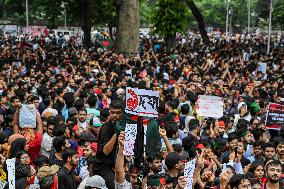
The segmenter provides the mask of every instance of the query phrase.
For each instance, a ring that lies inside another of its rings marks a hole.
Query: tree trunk
[[[116,43],[117,51],[126,55],[127,56],[138,53],[139,43],[139,29],[140,25],[139,10],[139,0],[118,0],[117,2],[118,14],[118,19],[117,34]]]
[[[209,40],[205,26],[205,24],[203,16],[199,10],[196,6],[193,0],[186,0],[186,2],[192,13],[196,20],[198,24],[199,31],[201,35],[202,39],[204,43],[209,43]]]
[[[176,46],[176,36],[174,35],[170,35],[172,36],[166,36],[165,39],[166,49],[168,52],[175,48]]]
[[[84,48],[88,49],[89,48],[91,47],[91,29],[92,25],[91,18],[91,0],[83,0],[82,3],[82,8],[81,23],[81,27],[84,33],[83,44]]]

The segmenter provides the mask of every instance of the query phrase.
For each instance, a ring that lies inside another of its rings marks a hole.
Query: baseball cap
[[[102,126],[102,124],[99,118],[97,117],[93,117],[93,125],[94,127],[98,127]]]
[[[220,121],[218,122],[219,126],[220,127],[225,127],[225,122],[224,121]]]
[[[101,176],[95,175],[87,179],[86,184],[85,186],[88,187],[95,187],[101,189],[109,189],[106,186],[105,181]]]
[[[173,152],[169,154],[168,155],[165,160],[165,163],[168,169],[170,169],[174,167],[175,165],[179,163],[179,161],[186,160],[186,156],[184,155],[180,155],[180,154],[176,152]]]

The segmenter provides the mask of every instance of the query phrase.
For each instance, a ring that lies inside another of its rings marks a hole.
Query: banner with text
[[[125,112],[134,115],[152,117],[158,117],[158,113],[157,109],[159,105],[159,93],[156,91],[147,90],[134,88],[127,87],[126,90],[126,105]]]
[[[282,105],[274,103],[270,103],[268,109],[267,113],[266,118],[265,124],[267,129],[269,129],[280,130],[283,125],[284,127],[284,105]]]
[[[223,116],[223,111],[224,104],[222,98],[222,97],[213,96],[199,95],[198,98],[198,104],[197,111],[198,115],[202,116],[207,117],[219,118]]]

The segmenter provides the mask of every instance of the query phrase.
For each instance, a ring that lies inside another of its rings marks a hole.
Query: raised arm
[[[118,139],[119,145],[118,152],[116,160],[115,169],[115,181],[118,183],[123,183],[125,179],[124,162],[124,154],[123,156],[124,142],[125,136],[124,131],[122,131],[119,136]]]

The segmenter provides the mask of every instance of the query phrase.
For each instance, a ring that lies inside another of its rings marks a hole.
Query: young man
[[[161,183],[161,181],[165,176],[165,175],[160,173],[162,170],[162,157],[159,155],[154,156],[156,157],[149,157],[148,156],[147,161],[149,164],[149,168],[150,170],[147,176],[147,186],[150,187],[159,187],[164,186],[162,185],[166,183]]]
[[[86,120],[87,118],[87,110],[83,108],[84,109],[79,109],[78,114],[78,122],[79,132],[82,133],[82,132],[87,130],[88,128],[88,124]]]
[[[267,179],[268,179],[264,185],[264,189],[283,189],[284,187],[284,182],[282,178],[281,177],[282,170],[282,166],[281,162],[277,160],[274,160],[270,162],[266,165],[266,173]]]
[[[169,153],[165,160],[165,163],[167,167],[168,171],[166,174],[166,182],[167,186],[171,188],[171,187],[175,188],[177,186],[178,182],[178,178],[180,177],[180,173],[183,171],[186,159],[186,158],[176,152]]]
[[[284,140],[283,139],[279,141],[277,145],[276,152],[277,150],[277,156],[278,160],[282,163],[283,166],[284,164]]]
[[[77,179],[75,175],[74,174],[73,170],[78,164],[79,159],[77,151],[70,149],[66,149],[62,154],[62,158],[65,164],[64,165],[58,172],[58,189],[75,189],[77,188],[77,184],[76,183]]]
[[[56,124],[56,119],[54,117],[50,117],[47,122],[47,129],[45,133],[44,132],[43,137],[41,145],[41,155],[44,155],[49,158],[50,156],[51,151],[52,147],[52,142],[54,138],[53,132]]]
[[[64,163],[62,156],[63,151],[66,149],[70,148],[70,145],[68,141],[65,137],[66,136],[59,136],[55,138],[54,137],[52,144],[53,148],[55,149],[55,153],[50,155],[50,159],[49,159],[51,164],[55,164],[61,167],[63,167]]]
[[[244,175],[242,174],[236,174],[232,176],[229,183],[231,189],[252,189],[252,186],[249,179]]]
[[[97,174],[101,176],[105,179],[107,187],[110,189],[114,189],[115,188],[114,179],[114,173],[113,169],[115,161],[115,157],[117,146],[117,136],[115,130],[116,122],[121,119],[123,110],[123,106],[121,102],[119,101],[113,101],[110,106],[110,116],[109,121],[102,126],[100,131],[99,138],[99,147],[98,152],[96,157],[96,161],[95,165]]]
[[[262,145],[263,151],[263,155],[265,159],[272,159],[274,158],[276,154],[276,150],[275,145],[273,142],[270,142],[266,143]]]

